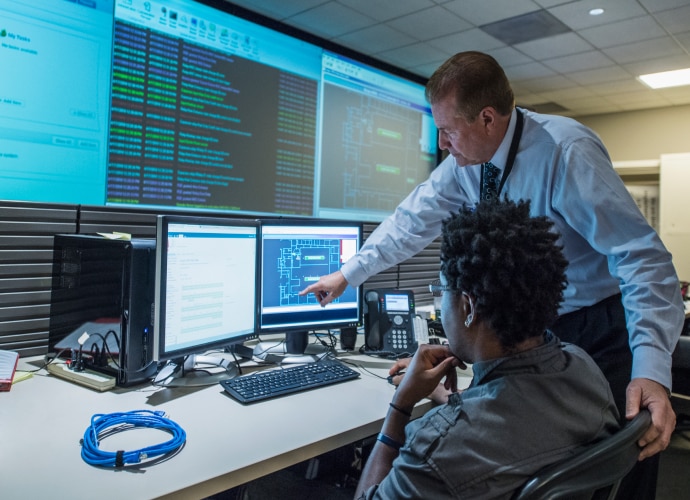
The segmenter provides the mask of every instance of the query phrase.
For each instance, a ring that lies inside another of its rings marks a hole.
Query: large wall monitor
[[[261,288],[259,308],[259,331],[264,332],[288,332],[299,338],[296,342],[296,350],[304,349],[306,333],[312,331],[355,326],[361,324],[362,312],[361,288],[348,287],[343,294],[325,308],[320,305],[313,294],[299,295],[300,291],[323,276],[339,270],[343,263],[356,253],[361,244],[362,228],[360,223],[293,219],[289,220],[261,221]]]
[[[436,131],[423,90],[423,80],[227,3],[209,0],[92,0],[85,2],[46,0],[38,8],[18,0],[7,0],[0,5],[0,55],[13,72],[0,83],[0,198],[217,212],[379,221],[389,214],[414,186],[426,178],[437,162]]]
[[[213,358],[199,356],[213,349],[221,349],[256,337],[257,290],[259,234],[258,223],[254,221],[216,218],[174,216],[158,216],[157,225],[157,242],[154,338],[154,359],[158,361],[172,361],[159,377],[162,381],[179,369],[191,370],[195,363],[216,364]],[[221,367],[231,368],[222,361],[217,361]]]
[[[114,0],[94,0],[87,2],[48,0],[29,2],[25,0],[4,0],[0,4],[0,59],[3,70],[0,80],[0,199],[45,202],[64,202],[103,205],[105,198],[106,165],[108,156],[108,127]]]

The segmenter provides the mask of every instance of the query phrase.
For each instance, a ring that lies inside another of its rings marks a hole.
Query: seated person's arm
[[[411,413],[416,403],[430,394],[443,378],[454,379],[446,375],[455,372],[455,367],[463,365],[461,361],[454,357],[447,346],[433,345],[421,345],[407,367],[406,375],[402,380],[395,393],[381,430],[383,438],[379,437],[373,448],[365,466],[356,491],[355,498],[361,498],[369,488],[381,482],[391,470],[394,459],[398,456],[399,448],[405,441],[405,426],[409,421]]]

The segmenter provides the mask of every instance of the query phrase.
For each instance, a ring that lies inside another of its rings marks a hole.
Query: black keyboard
[[[227,393],[241,403],[252,403],[285,395],[309,390],[358,378],[359,373],[341,362],[333,359],[324,359],[317,362],[291,366],[285,368],[253,373],[222,381],[220,383]]]

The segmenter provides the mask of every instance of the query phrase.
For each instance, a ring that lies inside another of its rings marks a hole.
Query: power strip
[[[54,362],[47,365],[48,372],[58,377],[63,378],[98,391],[106,391],[115,387],[117,381],[114,377],[93,371],[89,370],[85,370],[80,372],[71,369],[64,363]]]

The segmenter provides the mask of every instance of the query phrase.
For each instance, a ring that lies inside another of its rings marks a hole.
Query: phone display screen
[[[409,312],[410,310],[409,298],[407,294],[385,294],[385,307],[386,311]]]

